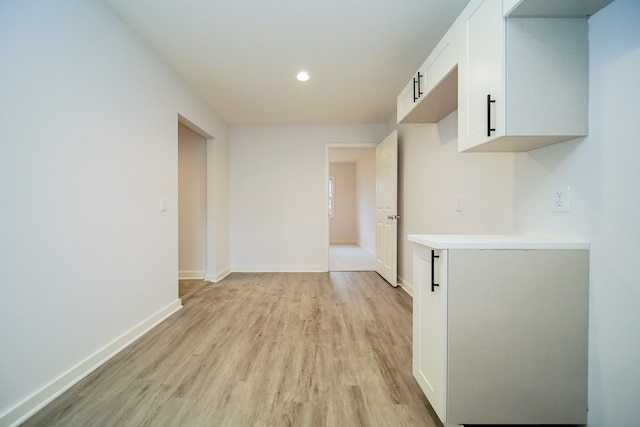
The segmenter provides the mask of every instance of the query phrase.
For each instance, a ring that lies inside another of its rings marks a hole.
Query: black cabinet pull
[[[491,95],[489,93],[487,96],[487,136],[490,137],[492,132],[496,130],[495,128],[491,128],[491,104],[496,102],[497,101],[491,99]]]
[[[434,287],[439,286],[439,284],[435,283],[435,276],[434,278],[435,270],[435,259],[440,257],[437,255],[435,255],[435,251],[431,249],[431,292],[434,292]]]
[[[421,86],[420,79],[424,76],[419,72],[418,71],[417,78],[415,76],[413,79],[413,101],[415,102],[424,94],[421,90]],[[416,89],[416,84],[417,86],[417,92]]]

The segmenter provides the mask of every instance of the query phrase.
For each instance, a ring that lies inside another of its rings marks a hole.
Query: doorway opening
[[[179,121],[178,126],[178,279],[178,293],[183,302],[209,283],[204,279],[207,273],[207,138]]]
[[[376,156],[375,145],[335,147],[328,147],[328,171],[327,194],[329,255],[328,271],[376,271],[375,241],[376,223],[375,207],[376,187]]]

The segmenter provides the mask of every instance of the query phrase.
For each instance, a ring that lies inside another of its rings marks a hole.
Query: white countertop
[[[568,240],[531,235],[515,235],[505,234],[493,235],[433,234],[409,234],[407,237],[409,241],[434,249],[491,249],[498,250],[519,249],[523,250],[540,249],[589,249],[589,242],[568,239]]]

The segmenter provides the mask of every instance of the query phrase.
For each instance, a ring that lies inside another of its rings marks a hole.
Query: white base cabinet
[[[534,245],[532,249],[447,249],[416,244],[414,248],[414,287],[413,374],[437,414],[445,425],[489,424],[586,424],[587,404],[588,283],[589,250],[580,248],[557,248],[543,249]]]

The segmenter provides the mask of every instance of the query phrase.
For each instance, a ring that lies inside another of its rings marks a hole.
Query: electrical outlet
[[[551,199],[552,207],[551,205],[552,212],[569,212],[569,185],[555,185],[552,189],[552,201]]]

